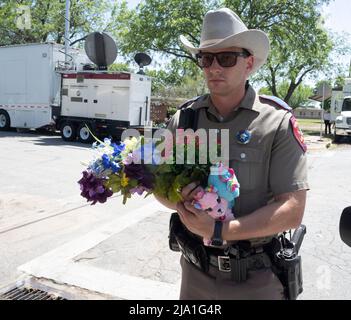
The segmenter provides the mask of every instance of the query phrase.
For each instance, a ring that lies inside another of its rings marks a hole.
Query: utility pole
[[[70,0],[66,0],[65,17],[65,37],[65,65],[67,66],[69,62],[68,61],[68,57],[69,57],[68,53],[69,49],[69,38],[70,20]]]
[[[325,85],[327,84],[323,83],[322,94],[322,102],[321,115],[321,119],[320,136],[319,141],[323,141],[322,139],[322,135],[324,115],[325,110],[324,109],[325,92]]]

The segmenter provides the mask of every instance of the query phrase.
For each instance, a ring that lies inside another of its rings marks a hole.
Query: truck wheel
[[[64,122],[61,127],[61,136],[64,141],[74,141],[76,138],[76,129],[75,125],[71,122]]]
[[[5,110],[0,110],[0,131],[10,130],[10,118],[8,114]]]
[[[86,124],[87,123],[83,123],[79,126],[78,131],[78,140],[83,143],[89,143],[93,141],[92,131],[92,127],[91,126]],[[88,129],[87,127],[88,125]]]
[[[334,129],[333,142],[336,143],[340,142],[341,138],[341,136],[336,134],[336,129]]]

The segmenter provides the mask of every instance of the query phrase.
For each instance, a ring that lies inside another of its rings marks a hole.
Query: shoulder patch
[[[286,110],[290,112],[292,111],[292,109],[286,102],[279,98],[274,96],[262,95],[260,95],[258,96],[264,99],[269,100],[275,103],[281,108]]]
[[[299,128],[298,125],[296,118],[295,118],[293,114],[290,118],[290,122],[292,127],[294,136],[297,141],[298,142],[300,146],[303,150],[305,153],[307,150],[307,146],[305,143],[304,139],[303,134]]]
[[[194,102],[198,100],[201,96],[196,96],[198,97],[195,97],[185,102],[179,106],[178,107],[178,108],[176,109],[181,110],[186,108]]]

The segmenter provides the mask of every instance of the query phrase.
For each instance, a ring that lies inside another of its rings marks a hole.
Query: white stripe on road
[[[116,272],[79,264],[73,261],[76,256],[96,246],[105,240],[150,216],[154,215],[160,211],[172,212],[157,201],[153,201],[147,205],[132,211],[127,215],[115,219],[110,223],[47,253],[19,267],[19,270],[33,276],[40,278],[47,278],[59,283],[65,283],[69,285],[73,285],[90,290],[107,294],[124,299],[177,299],[178,295],[178,285],[125,275]]]

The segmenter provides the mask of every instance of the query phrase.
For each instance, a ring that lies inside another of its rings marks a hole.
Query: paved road
[[[103,206],[90,206],[80,195],[78,181],[84,168],[80,161],[88,161],[93,157],[89,147],[83,144],[63,142],[59,136],[41,135],[33,133],[0,132],[0,288],[14,281],[20,273],[15,268],[65,243],[83,235],[107,223],[118,216],[122,216],[141,205],[153,200],[149,199],[136,198],[125,206],[122,205],[121,197],[115,197]]]
[[[131,276],[123,278],[126,283],[143,278],[140,284],[147,285],[146,279],[156,280],[160,283],[176,284],[179,278],[178,255],[167,250],[167,226],[168,216],[164,215],[155,206],[155,213],[136,212],[144,206],[153,205],[153,199],[135,198],[124,207],[119,196],[100,206],[89,206],[79,195],[79,190],[76,183],[83,168],[80,162],[91,158],[90,147],[77,143],[62,142],[59,136],[41,135],[32,133],[0,132],[0,288],[14,281],[20,273],[15,268],[38,257],[46,257],[54,269],[56,262],[50,255],[44,255],[57,248],[57,253],[72,250],[64,244],[74,244],[76,239],[85,239],[77,242],[82,246],[81,252],[75,254],[73,267],[82,269],[71,271],[82,276],[82,270],[104,270],[100,273],[103,277],[99,288],[106,289],[108,281],[105,277],[112,271]],[[349,272],[351,265],[351,249],[342,243],[338,234],[339,217],[343,208],[351,204],[351,188],[350,184],[351,170],[351,146],[342,144],[332,150],[314,151],[309,154],[309,175],[311,190],[308,194],[308,200],[304,221],[308,231],[302,249],[305,289],[300,299],[351,299],[351,276]],[[139,214],[139,218],[129,225],[128,220],[131,213]],[[138,238],[145,248],[132,242],[132,238]],[[121,250],[116,253],[116,247],[121,244],[129,250]],[[94,236],[101,236],[100,241],[91,241]],[[126,297],[130,297],[128,287],[124,293]],[[87,279],[79,279],[83,286]],[[118,230],[124,222],[126,228]],[[151,259],[161,255],[162,259]],[[109,233],[114,229],[116,234]],[[91,242],[89,246],[84,241]],[[67,269],[63,274],[68,275]],[[52,274],[59,274],[54,270]]]
[[[301,250],[303,262],[303,270],[305,282],[305,292],[299,297],[302,299],[351,299],[351,248],[342,243],[339,236],[339,221],[341,213],[344,207],[351,206],[351,165],[351,150],[350,146],[341,144],[335,149],[328,151],[311,153],[309,156],[309,180],[311,189],[308,193],[307,205],[303,222],[307,227],[307,233]]]

